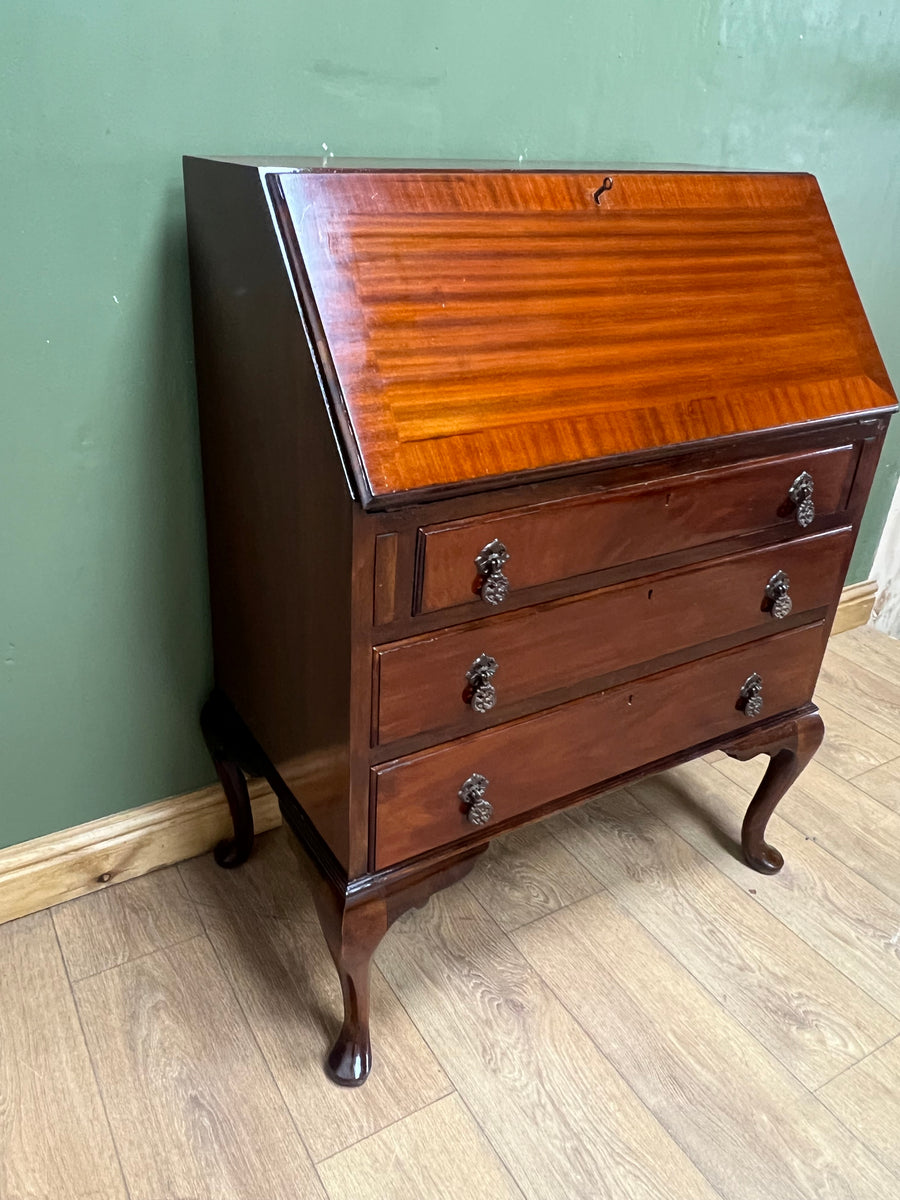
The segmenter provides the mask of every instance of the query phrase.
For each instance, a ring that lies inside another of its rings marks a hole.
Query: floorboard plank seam
[[[709,986],[692,971],[644,922],[638,915],[632,913],[620,903],[615,893],[606,888],[613,902],[626,917],[638,924],[641,928],[677,967],[685,972],[710,998],[717,1007],[740,1026],[754,1041],[762,1054],[768,1055],[777,1066],[791,1076],[810,1094],[830,1080],[824,1082],[815,1089],[810,1088],[789,1065],[784,1062],[758,1038],[739,1016],[725,1007]],[[760,905],[762,911],[775,921],[793,937],[797,938],[830,969],[839,974],[849,982],[882,1010],[888,1019],[896,1021],[896,1017],[881,1005],[878,999],[870,995],[866,989],[839,967],[832,963],[804,938],[793,930],[778,916]],[[743,887],[730,877],[719,872],[732,888],[744,896],[748,894]],[[693,853],[700,854],[678,831],[667,825],[671,833],[688,847]],[[636,796],[629,792],[632,798],[650,816],[657,819],[656,814]],[[882,1045],[886,1045],[900,1033],[900,1029],[896,1029]],[[880,1046],[868,1052],[858,1061],[863,1061]],[[760,904],[758,897],[753,896],[754,903]],[[844,1070],[856,1065],[852,1062]],[[705,862],[711,862],[701,855]]]
[[[304,1135],[297,1122],[265,1053],[241,998],[233,983],[229,973],[224,966],[214,942],[206,930],[202,907],[215,908],[214,904],[204,906],[194,900],[201,923],[204,929],[203,937],[211,948],[212,954],[223,980],[235,1001],[252,1043],[256,1048],[262,1062],[302,1147],[311,1165],[315,1169],[316,1161]],[[327,1191],[322,1181],[323,1190]],[[316,1176],[322,1179],[315,1170]]]
[[[900,1171],[884,1158],[879,1150],[871,1145],[861,1137],[858,1132],[849,1126],[844,1119],[821,1098],[813,1092],[817,1103],[835,1121],[841,1126],[854,1141],[858,1144],[883,1168],[892,1176],[900,1180]],[[886,1196],[883,1200],[889,1200]]]
[[[896,1037],[900,1034],[900,1021],[894,1013],[887,1009],[877,997],[872,995],[864,985],[850,975],[846,969],[833,961],[822,953],[819,949],[810,942],[800,933],[795,930],[779,915],[773,912],[763,904],[756,892],[750,892],[749,888],[745,890],[743,886],[723,872],[719,871],[720,874],[732,884],[733,888],[737,889],[741,894],[750,896],[755,903],[772,919],[778,922],[792,937],[796,937],[806,945],[810,951],[825,963],[833,971],[841,976],[868,998],[872,1003],[877,1005],[884,1013],[886,1017],[894,1021],[898,1022],[898,1026],[894,1033],[880,1046],[875,1047],[860,1058],[856,1063],[852,1063],[841,1069],[833,1078],[836,1078],[846,1070],[850,1069],[867,1058],[885,1045],[889,1044]],[[875,888],[881,896],[885,896],[884,892],[869,881],[865,879],[850,867],[835,856],[831,855],[846,871],[853,875],[863,883]],[[675,829],[661,818],[657,818],[663,821],[674,835],[678,837],[699,854],[702,853],[695,849],[689,841],[681,836],[676,829]],[[796,827],[792,825],[794,829],[808,840],[813,840],[818,849],[830,854],[825,846],[818,842],[815,838],[811,838]],[[651,815],[656,816],[655,812],[641,801],[637,795],[632,798]],[[830,1079],[820,1084],[814,1089],[810,1089],[804,1082],[803,1086],[813,1093],[832,1081]],[[716,869],[716,864],[701,854],[702,858]],[[748,877],[751,881],[754,877],[752,870],[748,867]],[[885,897],[890,901],[892,897]],[[643,923],[639,922],[644,929]],[[743,1023],[739,1021],[744,1029]]]
[[[707,1184],[711,1192],[723,1200],[722,1193],[712,1183],[700,1165],[665,1122],[650,1106],[634,1088],[626,1077],[606,1054],[589,1030],[572,1010],[566,1000],[527,958],[521,955],[577,1026],[584,1034],[609,1066],[610,1070],[620,1079],[623,1085],[635,1098],[637,1102],[668,1138],[694,1167]],[[667,954],[669,953],[659,940],[647,931],[650,938]],[[614,903],[621,909],[612,893],[609,894]],[[623,908],[626,918],[634,920]],[[759,1046],[762,1053],[768,1053],[763,1046]],[[681,966],[676,961],[676,968]]]
[[[816,1095],[823,1089],[829,1086],[849,1071],[856,1069],[874,1055],[896,1040],[900,1034],[900,1026],[897,1031],[880,1045],[875,1047],[861,1058],[855,1062],[847,1065],[830,1078],[817,1086],[812,1092]]]
[[[119,1147],[108,1112],[106,1098],[100,1083],[93,1055],[85,1033],[81,1012],[57,929],[53,907],[50,911],[51,923],[77,1021],[79,1029],[94,1081],[118,1167],[124,1193],[128,1200],[132,1200],[132,1193],[123,1166]]]
[[[155,947],[154,949],[133,955],[121,962],[113,963],[96,971],[90,972],[71,981],[73,986],[91,979],[97,978],[110,972],[157,955],[175,947],[187,944],[199,938],[206,939],[205,933],[194,933],[184,938],[180,938]],[[55,910],[51,909],[51,913]]]
[[[538,969],[519,948],[507,932],[503,930],[490,912],[476,896],[471,897],[475,904],[485,915],[487,919],[494,927],[498,936],[502,938],[508,943],[515,955],[519,958],[529,971],[533,972],[543,988],[557,1001],[568,1016],[587,1039],[607,1065],[611,1073],[618,1077],[624,1087],[634,1098],[636,1102],[649,1118],[678,1149],[693,1166],[707,1183],[711,1191],[722,1200],[721,1192],[717,1191],[709,1181],[705,1174],[697,1163],[658,1116],[635,1090],[584,1025],[574,1013],[564,999]],[[556,916],[567,909],[571,908],[591,897],[586,897],[566,905],[553,913],[535,917],[534,922]],[[516,1186],[522,1190],[519,1183],[517,1174],[513,1172],[492,1141],[488,1138],[489,1143],[504,1165],[509,1172]],[[620,909],[615,897],[600,883],[599,890],[607,893]],[[484,1132],[482,1125],[473,1112],[472,1114],[480,1129]],[[416,1025],[421,1037],[426,1037],[420,1028]],[[405,1010],[412,1020],[412,1016],[404,1004]],[[762,1053],[767,1053],[765,1049],[761,1047]],[[534,924],[531,920],[526,925]],[[425,1039],[429,1047],[430,1043]]]

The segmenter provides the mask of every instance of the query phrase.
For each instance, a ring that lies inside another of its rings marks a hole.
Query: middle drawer
[[[774,606],[774,597],[784,590],[769,582],[781,571],[788,577],[787,595],[796,614],[831,605],[843,580],[851,545],[851,530],[843,529],[717,559],[702,565],[645,578],[375,648],[376,685],[373,730],[375,743],[381,744],[432,731],[456,729],[463,733],[504,720],[508,706],[723,637],[781,625],[777,615],[788,605]],[[477,666],[483,656],[497,665],[490,677]]]

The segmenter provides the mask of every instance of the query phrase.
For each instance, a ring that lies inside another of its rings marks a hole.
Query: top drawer
[[[500,541],[509,556],[501,569],[509,582],[509,596],[535,586],[783,525],[802,531],[797,503],[791,498],[792,485],[804,471],[811,477],[816,517],[832,514],[845,506],[858,454],[858,446],[848,445],[658,480],[645,484],[426,527],[419,532],[420,590],[417,611],[428,612],[473,602],[480,597],[483,579],[475,560],[492,541]]]

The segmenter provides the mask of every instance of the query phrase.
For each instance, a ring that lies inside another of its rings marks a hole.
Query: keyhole
[[[648,600],[651,600],[653,595],[653,588],[648,589],[648,594],[647,596]]]
[[[613,186],[613,180],[609,177],[604,177],[602,184],[593,194],[593,197],[595,204],[600,205],[603,194],[609,191]]]
[[[628,696],[627,702],[628,706],[632,706],[633,698],[633,694]]]

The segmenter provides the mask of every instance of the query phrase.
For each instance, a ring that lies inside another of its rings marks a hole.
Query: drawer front
[[[852,543],[851,530],[845,529],[729,556],[704,565],[659,575],[513,612],[471,625],[406,640],[376,649],[376,741],[384,743],[433,730],[467,733],[504,720],[507,706],[718,638],[764,628],[779,629],[766,585],[779,570],[787,573],[793,614],[829,606],[842,583]],[[490,678],[480,675],[494,691],[495,706],[480,712],[486,694],[473,667],[483,654],[494,660],[497,668]]]
[[[502,567],[512,596],[525,589],[782,525],[801,533],[797,504],[789,497],[792,484],[805,470],[813,480],[813,500],[818,517],[832,514],[844,508],[858,455],[858,447],[850,445],[656,481],[652,484],[615,490],[421,529],[419,552],[421,582],[418,611],[427,612],[478,601],[485,580],[475,560],[496,539],[510,555]]]
[[[810,700],[828,635],[824,622],[819,622],[596,694],[482,733],[373,768],[376,808],[376,866],[378,870],[474,833],[458,791],[474,773],[488,780],[485,796],[493,807],[491,826],[571,794],[583,793],[609,779],[711,739],[753,725],[740,706],[741,688],[754,672],[762,678],[762,719],[800,706]]]

